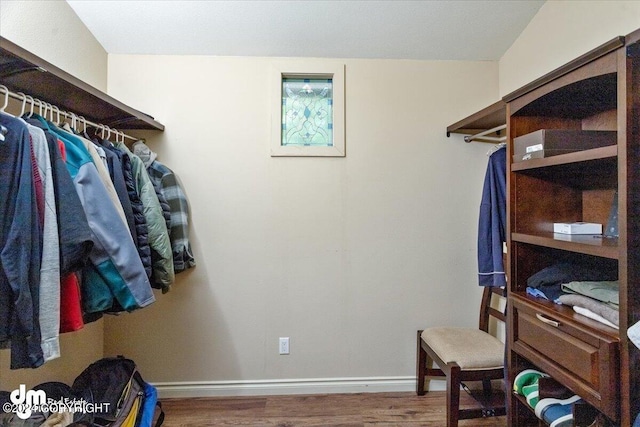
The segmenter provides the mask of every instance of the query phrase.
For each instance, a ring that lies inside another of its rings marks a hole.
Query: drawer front
[[[598,374],[599,370],[599,349],[576,338],[566,333],[554,326],[550,326],[544,321],[551,320],[549,316],[538,313],[535,317],[524,311],[520,311],[518,315],[518,340],[528,345],[560,366],[564,367],[593,386],[597,388],[599,384]]]
[[[618,413],[619,344],[617,339],[600,331],[586,327],[573,318],[561,316],[556,312],[542,305],[537,305],[526,300],[512,298],[510,311],[513,318],[513,340],[512,349],[523,356],[544,372],[550,375],[613,419],[617,419]]]

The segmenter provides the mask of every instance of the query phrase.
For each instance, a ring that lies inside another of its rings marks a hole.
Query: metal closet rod
[[[506,136],[498,137],[491,137],[486,135],[506,129],[506,123],[505,125],[501,125],[476,134],[469,136],[464,136],[464,141],[468,143],[476,139],[480,140],[481,139],[493,142],[502,142],[506,140]]]
[[[105,138],[105,132],[108,140],[113,132],[116,137],[126,138],[135,141],[141,139],[128,135],[121,131],[114,129],[102,124],[92,122],[77,114],[61,110],[56,106],[20,92],[12,92],[5,85],[0,85],[0,93],[4,93],[4,103],[0,111],[4,112],[8,104],[9,97],[22,101],[22,108],[21,115],[25,112],[26,103],[30,102],[30,112],[32,113],[35,105],[38,105],[39,110],[39,114],[45,117],[49,109],[51,121],[53,120],[54,111],[60,123],[59,116],[61,115],[68,119],[72,119],[72,127],[76,127],[78,122],[82,123],[85,129],[87,125],[91,126],[101,131],[101,137]]]

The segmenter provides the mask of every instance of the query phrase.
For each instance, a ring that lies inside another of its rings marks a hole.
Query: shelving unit
[[[640,184],[637,170],[640,163],[639,119],[640,108],[640,55],[637,43],[640,34],[636,32],[624,38],[618,37],[504,98],[507,104],[508,212],[508,353],[507,358],[509,384],[524,369],[533,368],[544,372],[587,402],[589,406],[620,425],[629,426],[640,408],[640,392],[637,371],[639,352],[626,337],[626,329],[640,319],[640,255],[638,249],[640,241]],[[616,330],[576,313],[568,307],[526,295],[527,279],[535,273],[560,261],[617,270],[620,284],[620,329]],[[613,145],[513,163],[514,138],[540,129],[604,130],[617,132],[617,143]],[[583,221],[607,224],[616,192],[618,196],[619,238],[553,234],[553,223]],[[510,408],[508,425],[513,426],[538,425],[539,421],[521,396],[511,394],[508,399]]]
[[[164,126],[152,117],[130,107],[101,91],[84,82],[8,40],[0,36],[0,82],[15,92],[21,92],[57,106],[61,109],[74,112],[82,115],[88,120],[121,130],[130,129],[146,129],[164,131]]]

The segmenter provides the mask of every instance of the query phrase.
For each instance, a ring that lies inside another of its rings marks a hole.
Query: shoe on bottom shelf
[[[539,400],[539,390],[538,377],[533,384],[527,385],[522,387],[522,394],[531,408],[535,408]]]
[[[551,427],[569,427],[573,425],[573,411],[572,413],[573,404],[584,401],[578,396],[576,395],[566,399],[547,398],[539,400],[535,407],[535,413],[537,417],[543,420]]]
[[[513,386],[513,391],[520,395],[524,395],[523,387],[537,383],[537,382],[540,377],[547,377],[548,375],[542,372],[532,369],[526,369],[517,374],[514,379]]]

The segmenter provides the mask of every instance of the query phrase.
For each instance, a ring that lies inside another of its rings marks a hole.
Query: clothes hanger
[[[40,113],[41,116],[46,120],[47,120],[48,105],[46,102],[42,101],[41,100],[42,110]]]
[[[33,115],[34,110],[35,100],[32,96],[28,95],[26,95],[26,97],[30,102],[30,111],[27,117],[27,118],[31,118]]]
[[[4,102],[2,108],[0,108],[0,112],[1,112],[5,114],[8,114],[4,111],[8,104],[9,92],[7,87],[5,86],[0,85],[0,88],[4,90],[5,94],[5,97]],[[0,126],[0,142],[4,142],[5,140],[5,136],[8,132],[8,130],[5,126],[1,125]]]
[[[91,139],[87,133],[87,122],[84,116],[78,116],[83,126],[82,136],[89,140],[91,140]]]
[[[48,106],[49,121],[57,125],[57,123],[55,120],[54,111],[57,107],[56,108],[53,104],[49,104],[48,102],[47,106]]]
[[[8,105],[9,99],[9,91],[7,87],[3,85],[0,85],[0,91],[4,91],[4,101],[2,107],[0,107],[0,112],[11,116],[14,117],[14,116],[6,112],[5,110]]]
[[[46,120],[46,117],[48,113],[49,115],[49,121],[53,123],[53,114],[52,116],[53,111],[52,104],[48,103],[45,102],[44,116]]]
[[[70,123],[65,120],[63,124],[62,122],[60,128],[72,134],[76,133],[75,132],[74,130],[75,128],[75,118],[74,120],[75,113],[71,112],[70,111],[66,117],[67,119],[71,119]]]
[[[506,147],[506,142],[501,142],[492,147],[491,148],[487,153],[487,156],[491,157],[490,156],[499,150],[504,147]]]
[[[33,117],[35,121],[36,119],[45,129],[50,129],[50,123],[46,119],[45,115],[47,108],[45,104],[42,100],[31,98],[32,102],[31,111],[28,118],[33,116],[33,111],[34,105],[38,104],[38,114]]]
[[[53,118],[53,112],[55,109],[56,113],[56,122],[57,126],[61,126],[62,122],[60,115],[61,114],[60,110],[57,106],[53,106],[52,111],[52,120]]]
[[[18,116],[22,117],[25,114],[27,97],[24,93],[20,92],[19,92],[16,94],[22,98],[22,101],[20,115]]]

